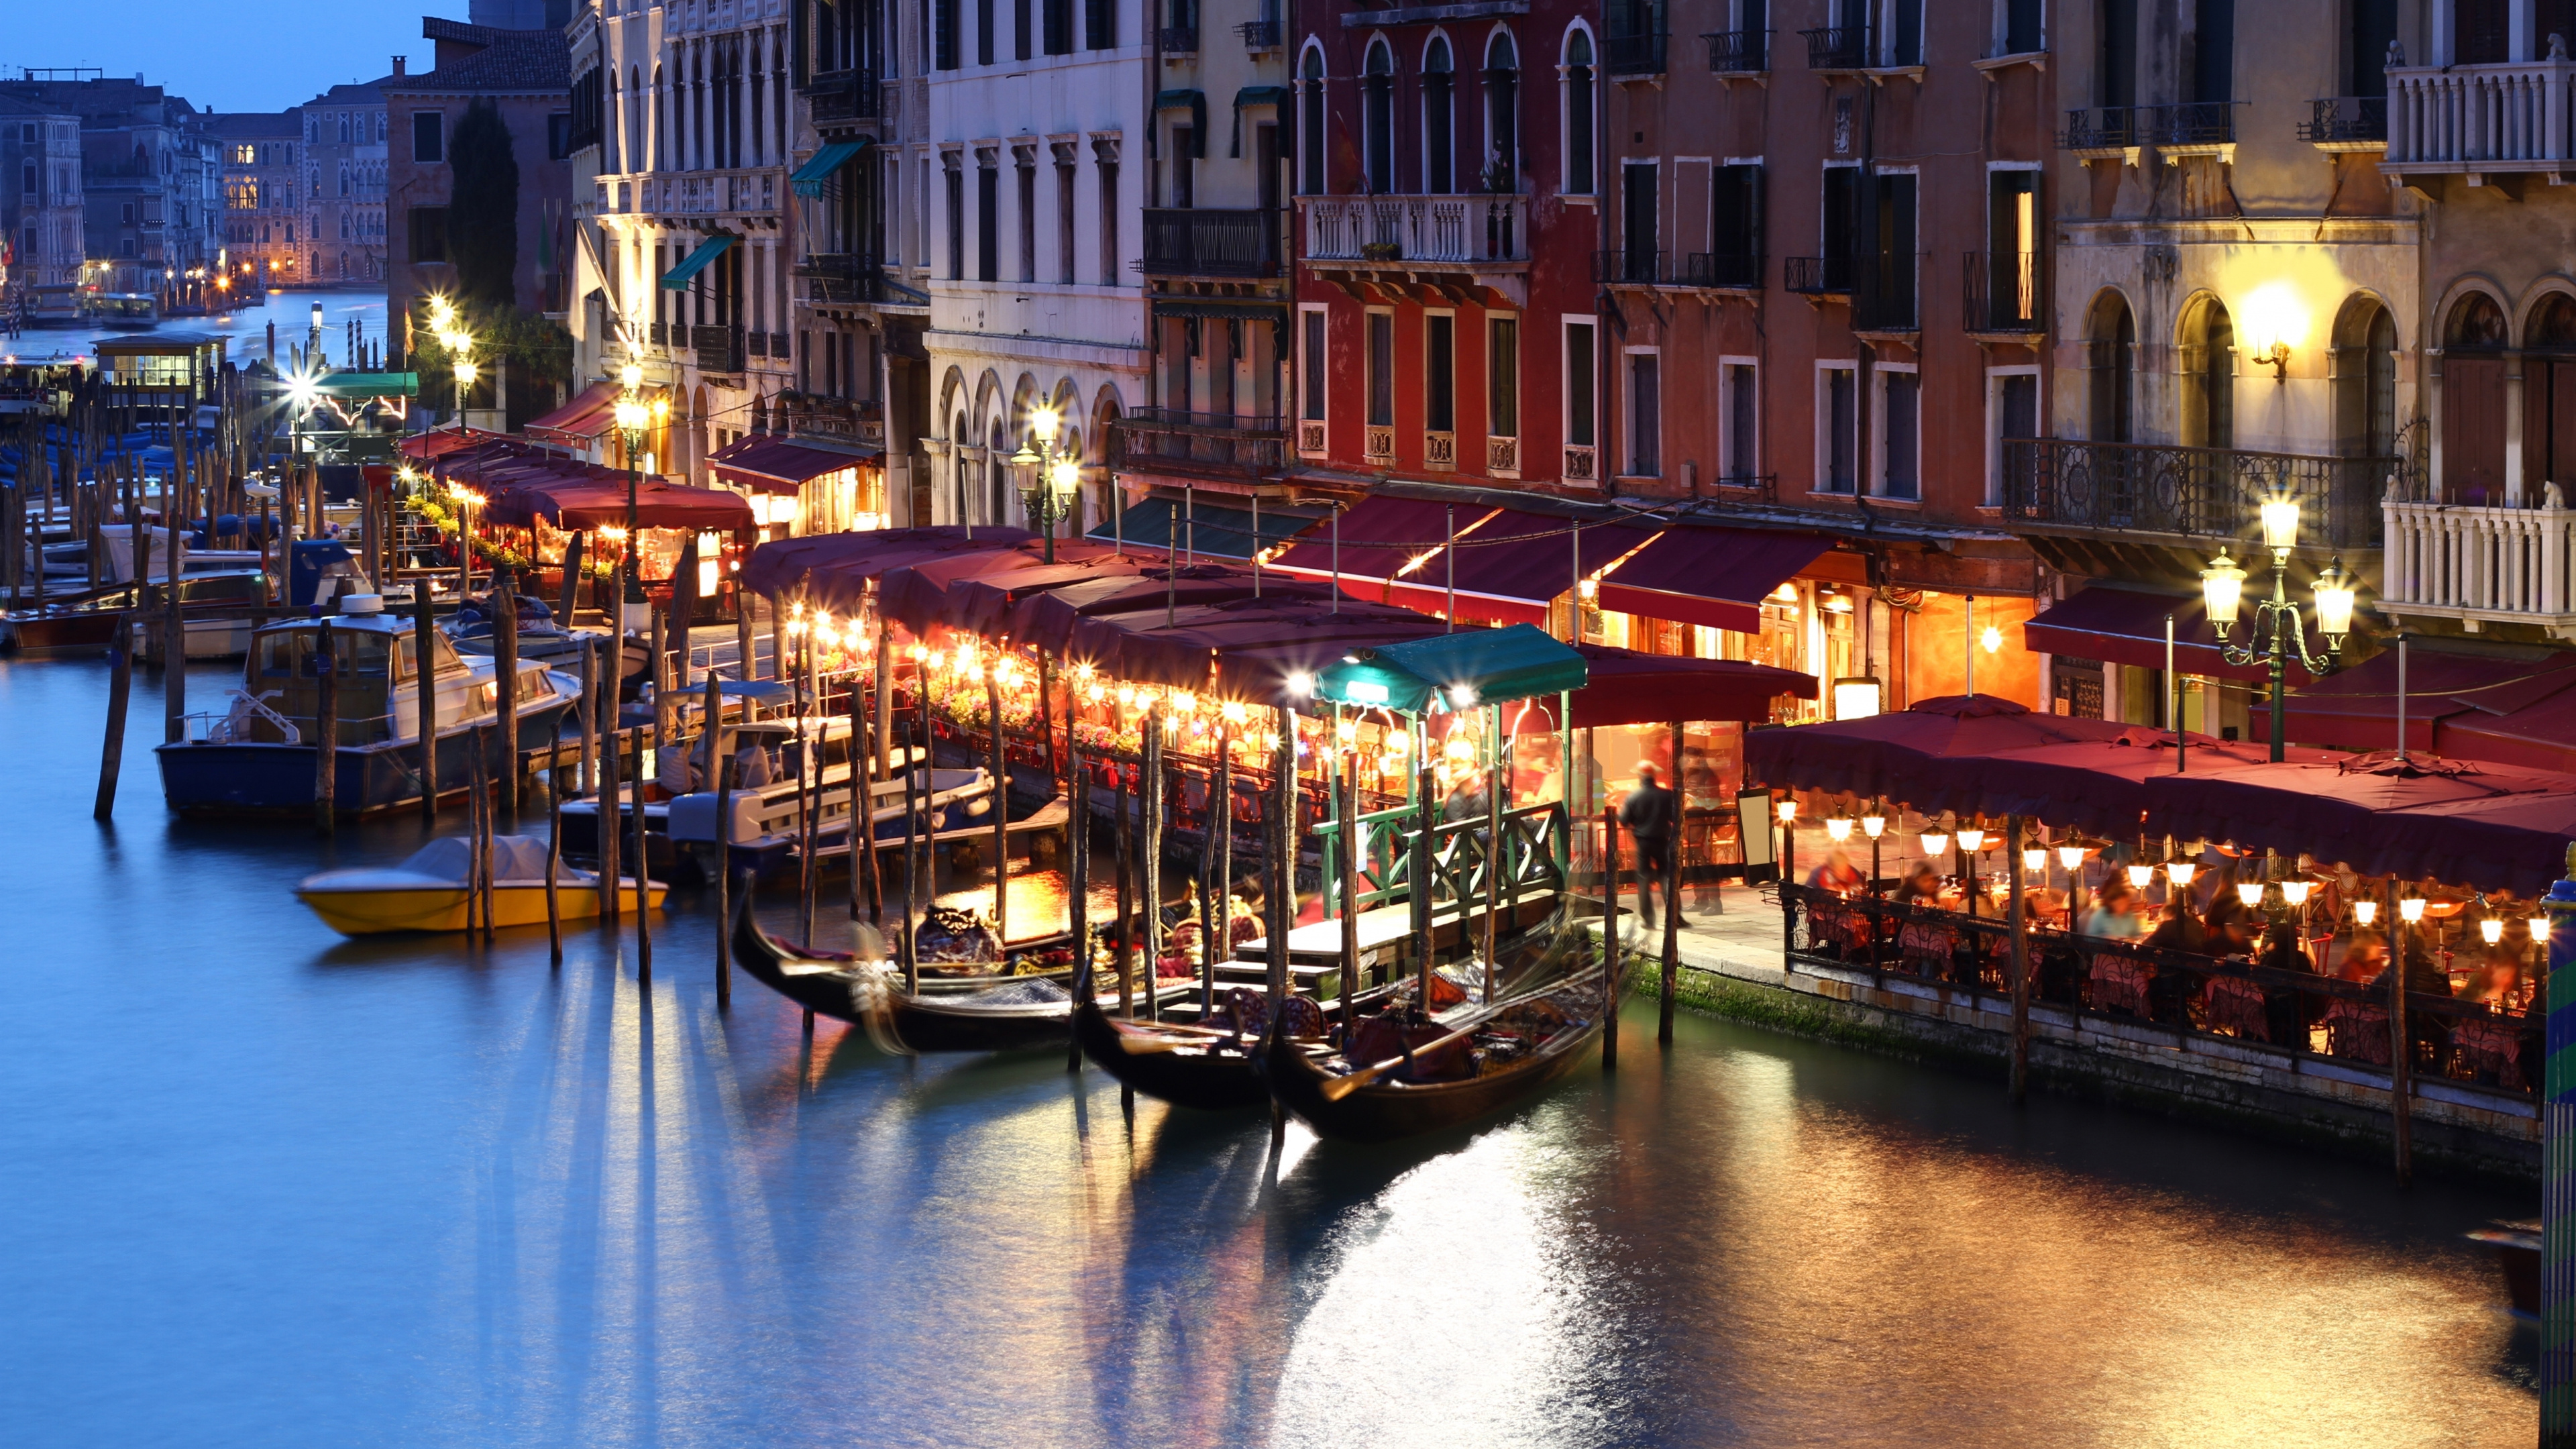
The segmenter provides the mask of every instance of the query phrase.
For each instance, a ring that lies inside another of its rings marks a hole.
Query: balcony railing
[[[1308,259],[1478,264],[1527,262],[1526,198],[1516,194],[1427,194],[1345,198],[1318,196],[1298,199],[1306,221],[1305,255]]]
[[[2463,505],[2407,500],[2401,491],[2391,493],[2381,504],[2385,542],[2381,608],[2395,614],[2427,614],[2471,623],[2510,622],[2565,626],[2576,613],[2571,597],[2571,572],[2576,572],[2576,508]]]
[[[1159,48],[1165,55],[1193,55],[1199,51],[1199,33],[1196,25],[1174,25],[1162,27],[1159,32]]]
[[[740,326],[720,325],[699,325],[690,329],[696,367],[703,373],[739,373],[745,369],[745,333]]]
[[[1255,20],[1239,23],[1237,31],[1246,49],[1252,51],[1279,49],[1283,43],[1283,24],[1277,20]]]
[[[2235,102],[2199,102],[2182,104],[2123,107],[2098,107],[2068,111],[2066,127],[2057,138],[2060,149],[2081,152],[2103,152],[2150,146],[2169,150],[2230,145],[2235,141]]]
[[[1665,73],[1669,35],[1661,31],[1650,33],[1605,35],[1602,51],[1606,72],[1613,77],[1661,75]]]
[[[1742,30],[1707,34],[1703,38],[1708,42],[1710,70],[1720,74],[1762,74],[1769,70],[1769,45],[1772,32],[1765,30]]]
[[[2224,542],[2255,537],[2262,503],[2285,496],[2302,504],[2303,537],[2319,546],[2346,549],[2379,547],[2383,528],[2381,501],[2388,477],[2411,472],[2404,458],[2348,458],[2147,444],[2038,439],[2003,442],[2002,512],[2008,520],[2051,529],[2128,532]]]
[[[1909,253],[1863,258],[1855,268],[1853,328],[1857,331],[1889,333],[1919,331],[1918,286],[1919,258]]]
[[[2037,252],[1971,252],[1963,255],[1963,313],[1969,333],[2037,333],[2044,330],[2042,315],[2047,281]]]
[[[2330,148],[2366,149],[2386,142],[2388,135],[2388,101],[2381,97],[2342,97],[2313,99],[2311,119],[2298,124],[2299,140]]]
[[[1654,285],[1666,279],[1666,252],[1637,249],[1597,250],[1593,254],[1592,280],[1597,284],[1621,284]]]
[[[1274,415],[1244,415],[1189,412],[1144,406],[1120,418],[1112,426],[1113,462],[1119,465],[1171,469],[1186,473],[1236,475],[1277,471],[1284,466],[1290,442],[1286,420]]]
[[[2421,170],[2556,170],[2576,152],[2570,141],[2570,92],[2576,85],[2576,61],[2548,60],[2508,64],[2388,70],[2386,165]]]
[[[869,305],[884,303],[887,289],[880,259],[868,254],[811,254],[795,265],[795,275],[807,282],[807,302],[816,304]]]
[[[812,119],[818,122],[869,120],[879,118],[881,89],[877,74],[869,68],[816,72],[803,92],[812,102]]]
[[[1229,277],[1268,277],[1279,273],[1279,213],[1263,209],[1222,210],[1218,209],[1149,208],[1144,212],[1145,232],[1144,272],[1149,275]]]
[[[775,212],[778,205],[779,177],[775,170],[746,170],[705,173],[686,173],[661,179],[657,198],[653,184],[647,182],[640,209],[649,212],[674,215],[712,215]]]
[[[1809,69],[1819,71],[1841,71],[1867,69],[1871,63],[1872,29],[1866,25],[1808,29],[1798,32],[1807,41]]]
[[[1757,253],[1718,253],[1702,252],[1687,254],[1674,281],[1676,285],[1710,288],[1755,290],[1763,285],[1763,257]]]
[[[1846,256],[1829,257],[1791,257],[1784,260],[1784,287],[1791,292],[1811,295],[1847,294],[1853,290],[1854,259]]]

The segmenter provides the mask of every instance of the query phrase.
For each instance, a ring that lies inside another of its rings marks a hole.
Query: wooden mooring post
[[[117,790],[132,681],[133,626],[131,613],[120,615],[113,637],[110,689],[100,775],[93,811],[94,820],[111,820]]]

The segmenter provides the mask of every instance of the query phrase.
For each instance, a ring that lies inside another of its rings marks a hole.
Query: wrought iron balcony
[[[1165,55],[1195,55],[1199,49],[1199,29],[1195,24],[1163,26],[1159,32],[1159,48]]]
[[[1784,261],[1784,287],[1791,292],[1811,295],[1848,294],[1853,290],[1854,260],[1847,256],[1827,257],[1789,257]]]
[[[2383,148],[2388,138],[2388,100],[2383,97],[2341,97],[2313,99],[2311,119],[2298,125],[2298,139],[2327,149],[2367,150]]]
[[[1278,49],[1283,45],[1283,24],[1277,20],[1255,20],[1239,23],[1237,31],[1247,50],[1256,51]]]
[[[1762,74],[1769,70],[1769,45],[1772,32],[1767,30],[1740,30],[1707,34],[1703,37],[1709,44],[1709,62],[1711,71],[1720,74]]]
[[[690,329],[696,367],[703,373],[738,373],[744,370],[746,352],[744,331],[741,327],[728,325],[699,325]]]
[[[812,119],[817,122],[872,120],[879,118],[881,90],[877,74],[868,68],[817,72],[802,92],[812,102]]]
[[[1665,280],[1667,253],[1646,249],[1596,250],[1593,254],[1592,280],[1597,284],[1655,285]]]
[[[1145,231],[1144,272],[1150,276],[1267,277],[1280,273],[1279,213],[1265,209],[1148,208],[1144,213]]]
[[[1648,76],[1665,74],[1669,35],[1661,30],[1652,32],[1627,34],[1613,33],[1604,36],[1602,52],[1606,73],[1613,77]]]
[[[1867,69],[1871,65],[1872,29],[1864,25],[1806,29],[1798,33],[1807,41],[1809,69],[1819,71],[1846,71]]]
[[[2235,141],[2235,102],[2199,102],[2168,105],[2088,108],[2068,111],[2066,128],[2058,134],[2058,148],[2075,152],[2106,153],[2151,146],[2168,151],[2187,151],[2232,145]]]
[[[1680,271],[1673,280],[1676,285],[1706,288],[1756,290],[1763,285],[1764,258],[1758,253],[1703,253],[1685,255]]]
[[[2006,440],[2003,445],[2002,511],[2006,520],[2038,532],[2143,534],[2216,545],[2256,537],[2263,502],[2285,496],[2302,504],[2302,537],[2318,547],[2350,550],[2379,547],[2383,537],[2382,498],[2391,476],[2411,476],[2412,466],[2404,458],[2347,458],[2149,444],[2129,444],[2057,439]]]
[[[1963,255],[1963,314],[1968,332],[1991,334],[2033,334],[2045,331],[2042,316],[2047,281],[2037,252],[1971,252]]]
[[[1853,330],[1874,333],[1905,333],[1920,330],[1917,288],[1918,258],[1909,253],[1860,259],[1854,270]]]
[[[879,259],[870,254],[810,254],[795,266],[795,276],[807,280],[807,302],[816,304],[859,305],[882,304],[886,299],[885,275]]]
[[[1241,415],[1191,412],[1159,407],[1142,407],[1114,421],[1111,433],[1111,465],[1221,478],[1240,478],[1275,473],[1283,467],[1290,447],[1287,420],[1275,415]]]

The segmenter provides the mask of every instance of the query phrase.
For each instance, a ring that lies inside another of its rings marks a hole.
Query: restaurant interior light
[[[2422,920],[2426,907],[2426,899],[2420,896],[2411,896],[2399,900],[2399,914],[2402,921],[2410,925],[2418,923]]]
[[[1961,848],[1972,853],[1980,850],[1985,846],[1986,832],[1980,828],[1964,827],[1956,831],[1956,838]]]
[[[2551,919],[2546,913],[2535,913],[2526,920],[2527,929],[2533,942],[2539,944],[2547,944],[2551,934]]]
[[[2147,888],[2154,874],[2154,866],[2147,864],[2132,864],[2125,867],[2125,872],[2132,887],[2142,891]]]
[[[2222,635],[2239,618],[2245,571],[2234,563],[2227,552],[2223,551],[2201,574],[2205,610],[2210,622]]]
[[[1784,825],[1793,824],[1798,808],[1794,798],[1784,798],[1776,804],[1777,819]]]
[[[1871,840],[1878,840],[1885,834],[1889,819],[1882,813],[1873,812],[1862,817],[1860,822],[1864,833]]]
[[[2061,867],[2071,875],[2080,868],[2084,860],[2085,848],[2079,843],[2068,842],[2059,844],[2056,849]]]
[[[1827,819],[1826,826],[1829,838],[1836,842],[1848,841],[1852,833],[1853,823],[1851,819],[1838,815]]]
[[[2379,906],[2377,900],[2363,899],[2354,902],[2352,908],[2356,924],[2365,927],[2372,926],[2375,922]]]
[[[2164,868],[2169,880],[2174,887],[2188,889],[2196,873],[2198,868],[2196,862],[2177,860],[2166,862]]]
[[[2304,906],[2313,888],[2313,883],[2302,879],[2291,879],[2282,881],[2280,886],[2285,902],[2293,908]]]
[[[1924,831],[1919,838],[1927,856],[1937,856],[1948,849],[1951,837],[1946,832],[1936,831]]]
[[[2491,946],[2502,942],[2505,924],[2502,918],[2490,915],[2479,923],[2482,939]]]
[[[2241,904],[2250,909],[2260,907],[2266,888],[2264,882],[2240,882],[2235,886]]]
[[[1996,625],[1988,624],[1982,630],[1979,637],[1980,646],[1986,654],[1993,655],[1999,653],[2004,641],[2001,630]]]
[[[2045,870],[2048,852],[2044,846],[2032,846],[2022,849],[2022,864],[2026,871],[2037,872]]]
[[[1833,686],[1833,710],[1835,720],[1855,720],[1873,717],[1882,712],[1883,689],[1880,681],[1873,676],[1837,678]]]

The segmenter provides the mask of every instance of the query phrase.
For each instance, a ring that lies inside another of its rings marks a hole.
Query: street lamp
[[[2273,596],[2255,603],[2255,621],[2246,647],[2238,647],[2227,636],[2242,612],[2245,571],[2223,551],[2201,574],[2206,612],[2218,639],[2221,654],[2232,666],[2268,665],[2270,677],[2270,761],[2285,759],[2285,673],[2293,659],[2314,676],[2332,672],[2349,632],[2358,590],[2336,556],[2313,584],[2317,628],[2327,647],[2322,660],[2309,651],[2299,607],[2286,594],[2286,564],[2296,545],[2301,505],[2285,492],[2264,501],[2260,510],[2264,546],[2273,554]]]
[[[613,417],[625,444],[628,478],[624,578],[621,595],[622,613],[649,602],[641,586],[638,550],[638,506],[639,484],[638,457],[646,429],[667,414],[667,399],[657,398],[648,406],[638,393],[644,376],[640,365],[630,362],[620,369],[621,394],[613,407]]]
[[[1013,465],[1038,468],[1034,483],[1021,493],[1027,516],[1039,525],[1044,538],[1044,560],[1049,564],[1055,561],[1055,525],[1070,516],[1080,477],[1078,464],[1071,458],[1058,453],[1062,415],[1051,405],[1034,408],[1029,419],[1031,439],[1038,446],[1033,450],[1027,443],[1009,460]]]

